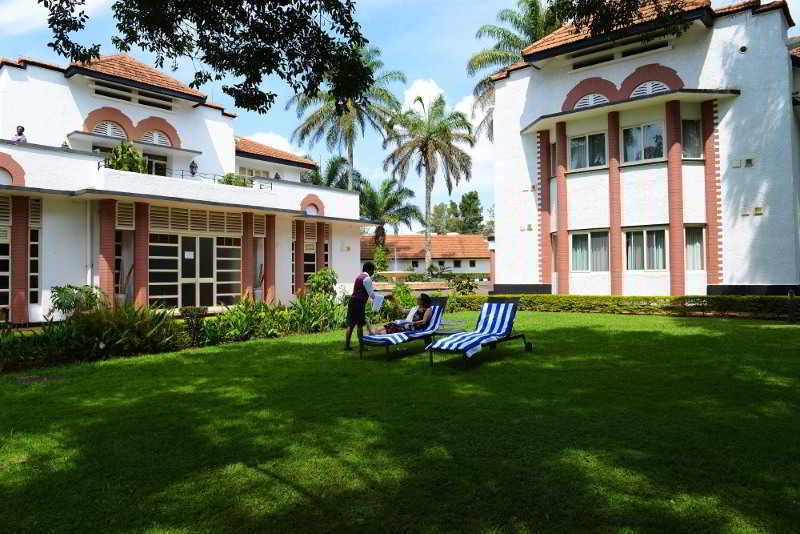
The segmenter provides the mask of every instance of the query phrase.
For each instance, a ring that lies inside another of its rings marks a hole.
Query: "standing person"
[[[351,338],[354,326],[356,326],[359,343],[363,335],[363,328],[366,323],[368,333],[372,334],[372,330],[366,319],[366,305],[368,298],[372,297],[374,303],[373,307],[379,309],[383,299],[383,297],[374,293],[372,280],[371,277],[374,273],[375,267],[372,262],[366,262],[363,266],[363,272],[356,277],[354,284],[352,295],[348,304],[346,337],[344,350],[352,350],[351,343]]]
[[[19,125],[16,129],[16,136],[12,137],[12,141],[17,144],[27,143],[26,135],[25,137],[24,133],[25,129],[23,126]]]

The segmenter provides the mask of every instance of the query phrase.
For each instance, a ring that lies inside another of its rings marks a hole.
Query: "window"
[[[419,264],[420,263],[416,260],[412,260],[411,264],[414,269],[418,268]]]
[[[572,234],[572,272],[607,272],[609,268],[608,232],[596,232],[576,233]]]
[[[115,294],[120,294],[122,273],[123,247],[123,232],[118,230],[115,233],[115,249],[114,272],[114,290]]]
[[[171,147],[171,142],[168,136],[164,132],[157,130],[147,131],[142,137],[140,141],[145,143],[156,144],[168,147]]]
[[[167,157],[165,156],[143,153],[146,162],[147,174],[162,176],[167,176]]]
[[[243,167],[239,167],[239,174],[243,176],[252,177],[270,178],[270,175],[269,171]]]
[[[663,92],[669,91],[669,87],[663,83],[658,81],[649,81],[641,84],[634,89],[631,93],[630,98],[635,98]]]
[[[442,260],[438,261],[439,268],[440,267],[444,267],[445,265],[445,261],[440,261]]]
[[[590,167],[604,166],[606,163],[606,150],[605,133],[598,133],[585,136],[575,137],[570,139],[570,168],[572,170]]]
[[[172,110],[172,99],[152,92],[141,90],[137,90],[122,86],[102,81],[93,81],[92,84],[95,94],[98,95],[128,102],[137,102],[142,105],[153,107],[165,110]]]
[[[178,235],[166,234],[151,234],[149,235],[148,282],[149,301],[151,305],[163,306],[170,308],[177,308],[179,304],[178,293],[178,280],[179,244]]]
[[[666,270],[666,249],[665,230],[661,229],[655,230],[635,230],[626,232],[626,248],[627,270]]]
[[[704,231],[702,227],[687,227],[685,231],[686,241],[686,270],[704,270]]]
[[[683,158],[702,158],[701,125],[700,120],[682,120],[682,146]]]
[[[578,109],[588,107],[604,104],[609,102],[609,99],[605,96],[601,94],[597,93],[593,93],[584,96],[577,101],[573,109]]]
[[[623,137],[624,151],[623,149],[624,162],[630,162],[663,158],[663,127],[661,123],[652,123],[639,126],[631,127],[623,129]]]
[[[10,226],[2,226],[0,229],[0,322],[4,322],[8,321],[10,294],[10,245],[9,241],[10,235]]]
[[[557,160],[556,143],[551,143],[550,152],[550,177],[555,177],[557,174]]]
[[[241,238],[227,237],[216,237],[216,269],[215,273],[216,291],[216,303],[224,305],[230,305],[238,301],[241,294]]]
[[[474,260],[469,260],[469,267],[474,268],[476,267],[476,261]]]
[[[124,139],[128,138],[123,128],[115,122],[109,121],[103,121],[98,123],[97,123],[93,129],[93,133],[106,136]]]
[[[454,260],[454,268],[460,268],[461,266],[461,260]]]

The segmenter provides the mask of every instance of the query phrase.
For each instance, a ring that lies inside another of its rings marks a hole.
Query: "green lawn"
[[[268,340],[178,353],[59,368],[35,373],[60,375],[64,380],[21,385],[17,375],[0,377],[0,532],[160,533],[273,532],[797,532],[800,521],[800,327],[755,321],[634,316],[520,313],[516,325],[536,342],[535,353],[524,353],[518,341],[481,354],[465,373],[455,358],[430,366],[421,352],[383,361],[383,351],[372,350],[368,361],[340,351],[342,333]]]

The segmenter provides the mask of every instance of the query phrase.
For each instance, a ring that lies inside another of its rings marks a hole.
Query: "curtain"
[[[653,124],[645,125],[643,128],[644,146],[644,159],[662,158],[664,154],[663,145],[664,147],[663,128],[660,123],[655,123]]]
[[[626,162],[636,161],[641,159],[641,129],[638,127],[625,129],[623,130],[624,160]]]
[[[594,272],[600,272],[609,271],[609,241],[607,232],[595,232],[591,234],[591,270]]]
[[[589,271],[589,238],[588,234],[574,234],[572,237],[572,271]]]
[[[695,227],[686,228],[686,258],[687,270],[704,270],[703,228]]]
[[[605,133],[595,134],[588,136],[589,166],[602,166],[606,165],[606,148]]]
[[[664,270],[666,267],[665,230],[651,230],[647,232],[647,269],[652,270]]]
[[[580,137],[578,138],[574,138],[570,140],[570,169],[578,169],[587,167],[586,144],[587,144],[586,137]]]
[[[700,120],[682,120],[682,149],[684,158],[701,158],[701,145]]]
[[[626,244],[627,266],[627,270],[644,270],[644,250],[643,233],[640,231],[626,232]]]

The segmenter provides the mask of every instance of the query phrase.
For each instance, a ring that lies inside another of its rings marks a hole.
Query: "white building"
[[[714,10],[707,1],[689,0],[682,15],[689,29],[678,37],[664,34],[652,21],[652,12],[643,12],[644,21],[625,33],[591,37],[566,25],[523,50],[524,62],[494,76],[496,95],[495,109],[496,291],[577,294],[670,295],[718,293],[784,293],[800,283],[800,148],[792,92],[799,89],[800,59],[788,51],[787,29],[793,25],[786,3],[751,1]]]
[[[435,266],[448,269],[451,273],[463,273],[488,274],[490,270],[490,254],[487,240],[480,235],[450,233],[443,235],[432,234],[432,261]],[[389,261],[389,270],[425,272],[425,260],[424,235],[387,235],[385,245]],[[372,261],[375,247],[373,235],[363,235],[361,239],[361,261]]]
[[[209,101],[205,95],[164,74],[125,55],[106,56],[88,65],[55,66],[32,60],[0,60],[0,210],[0,315],[15,323],[41,322],[49,312],[51,287],[66,284],[94,284],[107,295],[126,293],[127,299],[141,305],[157,303],[174,306],[229,304],[243,295],[286,302],[310,274],[325,265],[334,268],[343,280],[352,280],[360,270],[358,253],[360,229],[358,194],[300,183],[301,172],[314,167],[314,162],[234,135],[234,115]],[[104,168],[104,152],[127,138],[147,157],[148,171],[145,175]],[[227,173],[243,174],[250,187],[220,184]],[[24,125],[27,143],[17,144],[11,141],[17,125]]]

